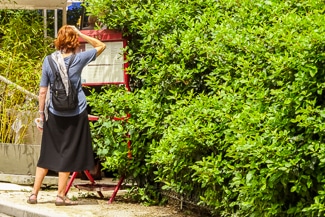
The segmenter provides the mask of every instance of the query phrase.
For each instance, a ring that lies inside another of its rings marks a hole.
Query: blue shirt
[[[81,74],[84,67],[96,59],[97,49],[89,49],[91,50],[84,51],[76,54],[74,61],[71,64],[69,70],[69,77],[72,84],[74,85],[78,92],[78,99],[79,101],[78,106],[75,110],[69,111],[56,111],[53,107],[52,100],[50,100],[49,111],[55,115],[60,116],[68,117],[75,116],[83,112],[87,108],[87,104],[86,97],[82,89],[81,80]],[[48,87],[49,83],[53,84],[54,80],[54,74],[53,74],[47,58],[45,58],[43,62],[42,69],[42,75],[40,83],[40,87]],[[69,63],[71,55],[70,56],[63,58],[67,68]],[[52,94],[50,90],[50,99],[52,99]]]

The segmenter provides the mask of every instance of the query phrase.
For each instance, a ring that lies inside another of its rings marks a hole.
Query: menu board
[[[96,58],[96,60],[88,64],[83,70],[81,76],[81,81],[83,85],[89,85],[114,84],[125,83],[124,68],[123,42],[124,41],[110,41],[108,42],[102,42],[106,44],[106,48],[101,55]],[[85,43],[80,45],[80,51],[85,50],[91,49],[94,47],[87,43]]]

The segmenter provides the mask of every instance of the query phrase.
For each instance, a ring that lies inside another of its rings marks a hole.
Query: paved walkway
[[[68,194],[69,198],[75,199],[79,202],[77,206],[71,206],[59,207],[55,206],[54,202],[58,188],[53,187],[40,191],[38,197],[38,204],[33,205],[26,202],[27,199],[32,189],[30,185],[13,184],[11,183],[0,181],[0,217],[52,217],[81,217],[85,216],[90,217],[177,217],[192,216],[190,215],[186,215],[171,207],[144,206],[139,204],[129,203],[122,200],[122,195],[126,193],[126,190],[120,190],[112,204],[108,204],[108,200],[113,192],[112,190],[106,191],[102,191],[104,198],[102,199],[98,196],[97,192],[80,190],[72,186]],[[111,179],[105,179],[97,181],[95,183],[109,184],[113,183]],[[90,182],[76,179],[73,184],[79,184],[88,183]]]

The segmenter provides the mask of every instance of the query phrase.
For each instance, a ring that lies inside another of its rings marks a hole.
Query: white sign
[[[87,65],[83,70],[81,76],[81,82],[86,85],[89,84],[105,84],[112,83],[110,84],[119,83],[125,83],[124,72],[124,66],[123,45],[123,41],[114,41],[112,42],[103,42],[106,44],[106,48],[101,55],[96,58],[96,60]],[[85,44],[85,50],[94,48],[89,44]]]

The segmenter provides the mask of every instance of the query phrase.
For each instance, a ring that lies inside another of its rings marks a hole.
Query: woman
[[[40,155],[36,170],[35,179],[32,193],[26,202],[32,204],[36,204],[39,191],[44,178],[49,170],[58,171],[58,191],[55,203],[56,206],[76,205],[76,203],[70,200],[65,196],[65,192],[70,173],[71,172],[89,170],[94,167],[94,162],[90,131],[88,119],[86,97],[82,89],[81,82],[81,73],[84,67],[92,61],[103,52],[106,47],[104,43],[96,39],[81,33],[76,27],[66,25],[60,28],[55,44],[56,51],[50,55],[55,64],[55,68],[63,73],[67,74],[67,69],[71,56],[75,54],[68,71],[71,82],[76,88],[78,93],[78,105],[76,109],[71,111],[56,111],[53,107],[51,100],[51,85],[54,80],[54,75],[49,64],[49,57],[45,57],[42,67],[42,75],[40,84],[39,99],[39,109],[40,117],[44,123],[43,128],[38,127],[38,129],[43,131]],[[76,53],[79,46],[78,36],[82,38],[95,48]]]

